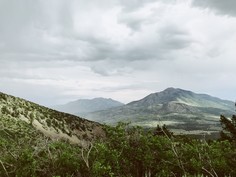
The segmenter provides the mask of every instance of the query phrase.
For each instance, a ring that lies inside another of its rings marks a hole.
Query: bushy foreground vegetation
[[[83,147],[63,141],[53,141],[45,137],[40,135],[29,137],[15,136],[11,136],[9,132],[1,130],[0,135],[0,176],[22,176],[75,177],[150,177],[189,176],[236,176],[235,163],[236,165],[236,146],[234,140],[209,141],[199,140],[173,136],[165,127],[159,127],[154,131],[147,132],[138,127],[129,127],[127,124],[121,123],[114,127],[106,127],[106,138],[89,144]],[[223,133],[227,136],[227,131]],[[229,119],[228,123],[232,123]]]

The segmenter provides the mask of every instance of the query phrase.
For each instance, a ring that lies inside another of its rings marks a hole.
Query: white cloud
[[[231,79],[236,73],[235,68],[236,62],[234,58],[236,54],[235,48],[236,34],[236,21],[232,4],[215,1],[181,1],[175,0],[166,2],[162,0],[157,1],[149,0],[139,1],[135,0],[129,1],[121,1],[97,0],[93,1],[77,0],[51,0],[47,1],[37,0],[33,1],[25,0],[18,2],[17,0],[7,1],[0,0],[0,89],[5,92],[26,98],[47,105],[55,104],[79,98],[90,98],[100,96],[109,97],[126,102],[140,98],[152,92],[159,91],[169,86],[180,87],[195,91],[212,93],[217,96],[217,94],[225,98],[234,99],[233,89],[236,89],[236,85]]]

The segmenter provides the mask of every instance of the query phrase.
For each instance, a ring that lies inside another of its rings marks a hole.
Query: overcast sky
[[[0,91],[16,96],[24,98],[46,106],[59,104],[78,99],[99,97],[112,98],[125,103],[142,98],[151,93],[161,91],[168,87],[175,87],[193,91],[199,93],[205,93],[225,99],[236,100],[236,0],[230,0],[19,0],[0,0]]]

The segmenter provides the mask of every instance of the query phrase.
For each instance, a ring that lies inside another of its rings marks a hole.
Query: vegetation
[[[64,141],[54,141],[42,135],[32,136],[12,136],[9,132],[1,131],[0,138],[0,176],[57,176],[106,177],[144,177],[167,176],[236,176],[236,172],[234,168],[236,161],[236,149],[234,143],[227,140],[206,142],[206,141],[173,136],[165,127],[159,127],[153,132],[148,132],[139,127],[129,127],[129,125],[120,122],[116,127],[106,127],[106,139],[95,142],[83,147]]]
[[[235,166],[236,162],[236,115],[231,120],[221,115],[221,122],[223,129],[221,133],[221,139],[208,141],[204,140],[189,138],[185,136],[176,136],[165,127],[157,126],[155,130],[149,131],[140,127],[134,127],[124,123],[119,123],[114,127],[108,126],[104,126],[103,132],[105,136],[97,138],[96,133],[102,133],[96,130],[101,125],[67,114],[57,112],[26,101],[2,94],[0,96],[0,176],[13,177],[26,177],[30,176],[37,177],[111,177],[176,177],[189,176],[198,177],[209,176],[213,177],[230,176],[236,176]],[[70,139],[54,138],[43,133],[44,131],[53,129],[70,137],[76,136],[87,143],[71,143]],[[43,131],[37,128],[37,122],[46,127]]]
[[[27,132],[29,128],[32,132],[39,131],[43,133],[52,138],[58,139],[59,138],[69,139],[74,142],[77,143],[84,141],[90,141],[104,135],[103,127],[101,124],[94,122],[69,114],[56,111],[39,105],[28,101],[5,94],[0,92],[0,127],[2,123],[2,128],[6,128],[11,132],[13,128],[15,132],[16,131]],[[10,126],[8,122],[11,122]],[[19,127],[19,124],[23,126]],[[86,140],[84,138],[86,135]]]
[[[231,119],[226,118],[225,116],[221,115],[220,121],[222,125],[223,129],[223,131],[221,131],[221,137],[223,140],[236,141],[236,115],[233,115]]]

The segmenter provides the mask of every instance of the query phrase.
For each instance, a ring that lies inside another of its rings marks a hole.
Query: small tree
[[[166,126],[165,124],[162,126],[157,125],[157,126],[154,132],[154,135],[159,136],[167,136],[169,138],[173,137],[173,132],[169,131]]]
[[[221,137],[223,140],[236,141],[236,115],[233,115],[231,119],[226,118],[225,116],[221,115],[220,120],[223,130],[220,133]]]

